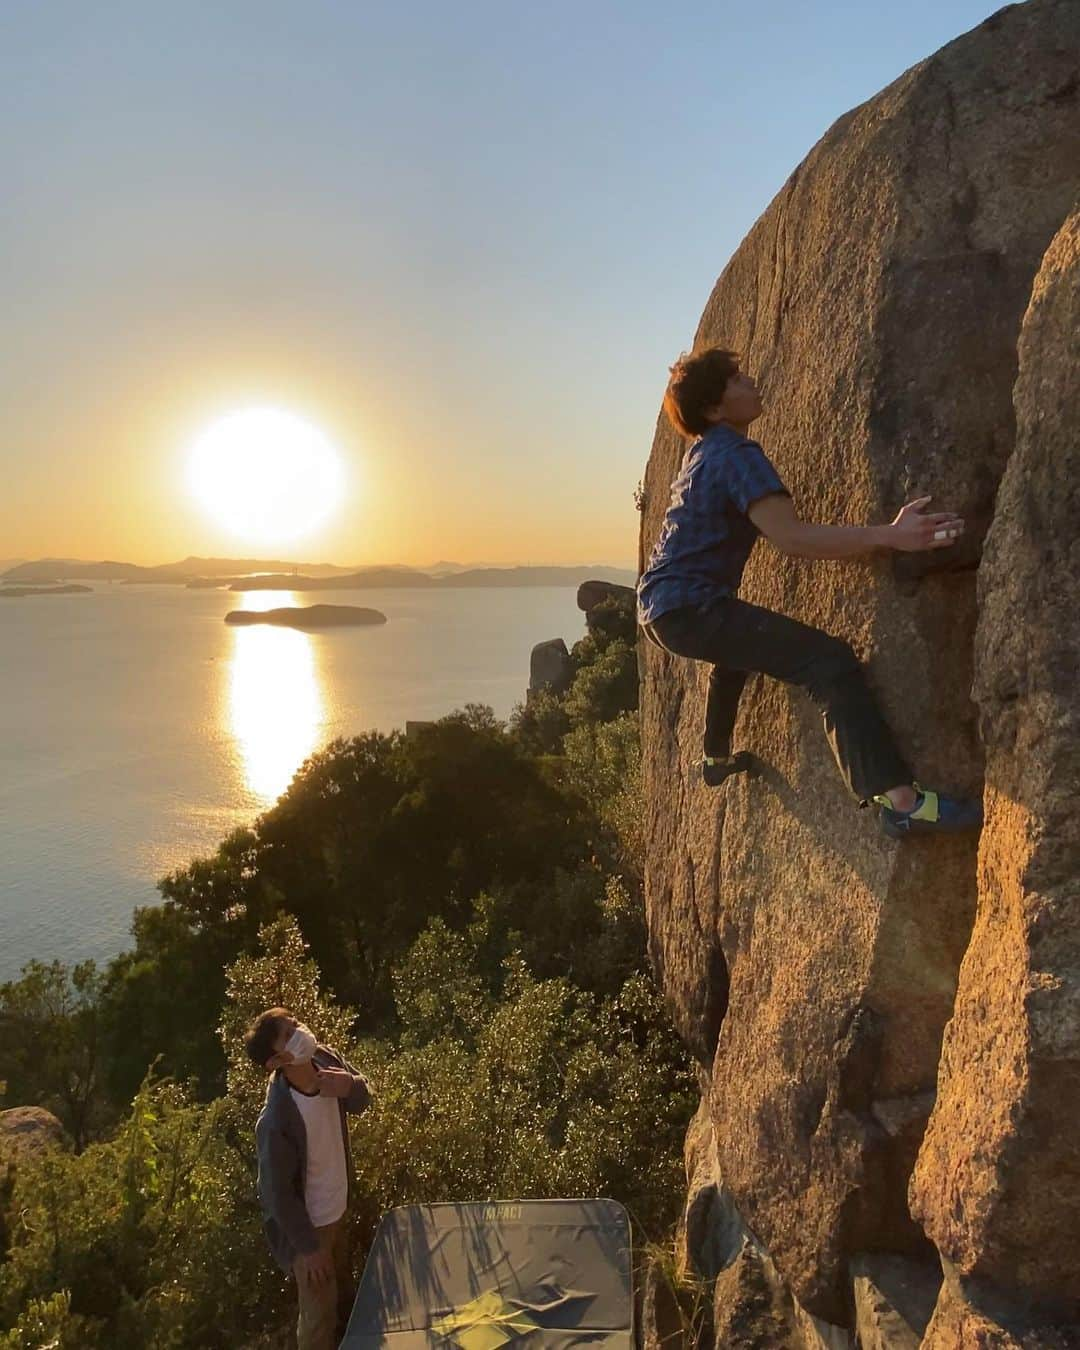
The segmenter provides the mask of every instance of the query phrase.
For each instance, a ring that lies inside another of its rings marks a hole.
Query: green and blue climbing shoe
[[[753,763],[753,757],[749,752],[741,751],[730,756],[722,757],[704,756],[701,763],[703,781],[710,787],[720,786],[726,779],[735,774],[749,771]]]
[[[887,796],[877,796],[873,799],[881,808],[881,823],[884,834],[895,839],[902,839],[916,833],[957,833],[980,829],[983,822],[982,804],[979,800],[947,796],[915,785],[918,793],[915,806],[908,812],[895,810]]]

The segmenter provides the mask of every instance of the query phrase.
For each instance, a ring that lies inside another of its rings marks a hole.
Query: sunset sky
[[[250,557],[253,547],[189,488],[191,447],[219,418],[256,406],[299,417],[337,449],[342,472],[333,514],[303,537],[255,553],[343,563],[466,561],[633,564],[637,523],[631,496],[647,456],[668,364],[689,341],[716,275],[793,168],[836,117],[993,11],[987,0],[910,0],[904,7],[853,0],[760,0],[759,4],[560,0],[542,4],[253,0],[5,2],[0,8],[0,276],[0,559],[53,555],[159,563],[194,553]]]

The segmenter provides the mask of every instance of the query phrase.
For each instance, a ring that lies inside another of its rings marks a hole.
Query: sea
[[[469,703],[487,704],[504,720],[526,695],[531,648],[539,641],[562,636],[570,646],[585,630],[574,587],[459,588],[237,593],[162,585],[97,584],[91,593],[0,600],[0,980],[11,979],[27,960],[106,960],[128,945],[133,909],[159,901],[155,881],[196,857],[210,855],[227,832],[256,818],[281,795],[306,757],[333,739],[438,718]],[[228,610],[314,603],[365,605],[386,614],[386,625],[306,632],[263,625],[232,627],[223,621]]]

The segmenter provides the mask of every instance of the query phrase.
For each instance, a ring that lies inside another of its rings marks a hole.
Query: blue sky
[[[631,495],[647,456],[668,364],[689,341],[716,275],[791,171],[834,119],[993,11],[983,2],[914,0],[905,6],[763,0],[752,6],[717,3],[380,4],[230,0],[225,4],[54,3],[0,5],[0,272],[4,298],[0,342],[0,558],[58,553],[157,562],[189,553],[249,553],[183,493],[185,449],[214,417],[257,402],[291,409],[325,429],[347,462],[349,493],[328,525],[287,553],[334,561],[633,562],[636,524]]]

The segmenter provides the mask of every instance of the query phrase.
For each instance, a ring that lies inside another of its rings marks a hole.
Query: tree
[[[357,1017],[354,1011],[340,1007],[322,994],[319,972],[293,916],[282,914],[259,930],[259,954],[240,956],[225,973],[226,1001],[221,1017],[219,1032],[228,1066],[228,1090],[232,1099],[246,1103],[247,1117],[252,1128],[266,1092],[267,1074],[250,1061],[243,1044],[247,1028],[263,1011],[275,1007],[287,1007],[301,1021],[308,1025],[322,1042],[338,1049],[352,1043],[351,1026]]]
[[[253,1129],[268,1081],[242,1049],[246,1026],[268,1006],[286,1006],[370,1077],[375,1103],[351,1128],[359,1180],[352,1207],[351,1234],[360,1255],[384,1209],[404,1202],[612,1194],[654,1232],[672,1218],[681,1194],[680,1142],[696,1098],[691,1071],[645,969],[639,743],[633,610],[616,598],[589,612],[589,634],[574,647],[575,679],[564,697],[533,700],[509,729],[478,704],[407,736],[372,733],[336,742],[307,761],[275,808],[160,883],[163,904],[136,913],[134,948],[111,963],[103,979],[93,968],[32,965],[1,990],[1,1067],[24,1099],[48,1099],[75,1124],[82,1154],[53,1153],[18,1168],[6,1216],[11,1242],[0,1268],[0,1350],[51,1344],[62,1350],[238,1346],[285,1323],[287,1286],[266,1253],[256,1195]],[[116,1128],[97,1110],[103,1069],[111,1093],[131,1103]]]
[[[207,1106],[193,1104],[177,1084],[145,1082],[121,1127],[110,1140],[89,1145],[80,1156],[53,1151],[17,1167],[10,1248],[0,1268],[0,1325],[25,1338],[38,1322],[62,1338],[56,1344],[87,1350],[141,1350],[148,1345],[168,1350],[230,1350],[250,1336],[285,1319],[285,1283],[266,1256],[250,1164],[250,1143],[241,1148],[232,1103],[226,1098]]]
[[[101,1081],[100,974],[92,960],[70,967],[58,961],[46,964],[35,960],[24,966],[18,979],[0,985],[0,1083],[8,1105],[38,1104],[55,1113],[65,1127],[80,1151],[108,1114]]]
[[[614,639],[606,642],[593,658],[581,666],[563,700],[563,706],[572,726],[607,722],[627,711],[636,710],[638,702],[638,675],[636,650],[621,639]],[[586,637],[575,649],[593,641]]]
[[[82,1350],[141,1350],[148,1345],[167,1350],[228,1350],[287,1320],[289,1292],[267,1249],[256,1195],[253,1130],[267,1081],[242,1052],[243,1030],[264,1007],[287,1003],[326,1040],[345,1045],[352,1013],[326,1001],[294,920],[282,915],[260,932],[261,953],[240,958],[224,975],[229,999],[222,1015],[222,1034],[229,1065],[229,1094],[208,1105],[195,1103],[181,1085],[147,1077],[113,1137],[89,1145],[79,1157],[55,1151],[18,1166],[10,1211],[11,1243],[0,1273],[0,1344],[3,1350],[50,1344]]]
[[[684,1054],[646,977],[633,975],[613,997],[595,999],[564,978],[536,981],[518,955],[505,958],[501,998],[486,998],[470,964],[479,950],[444,928],[432,926],[396,973],[395,987],[402,992],[400,1044],[368,1044],[364,1062],[376,1065],[378,1090],[373,1108],[358,1121],[356,1157],[369,1220],[394,1205],[440,1201],[611,1194],[625,1201],[650,1227],[671,1221],[681,1172],[679,1145],[696,1098]],[[437,968],[449,973],[445,984],[433,991],[424,973]]]
[[[644,842],[639,713],[627,711],[605,723],[581,723],[568,733],[563,742],[564,767],[567,785],[579,794],[599,820],[607,827],[608,837],[614,846],[611,864],[624,876],[631,876],[639,885],[643,874],[645,846]]]
[[[561,749],[563,737],[570,728],[570,720],[563,705],[562,696],[554,693],[551,689],[545,687],[530,693],[525,702],[515,706],[511,719],[511,729],[519,743],[526,752],[534,756],[558,754]]]

